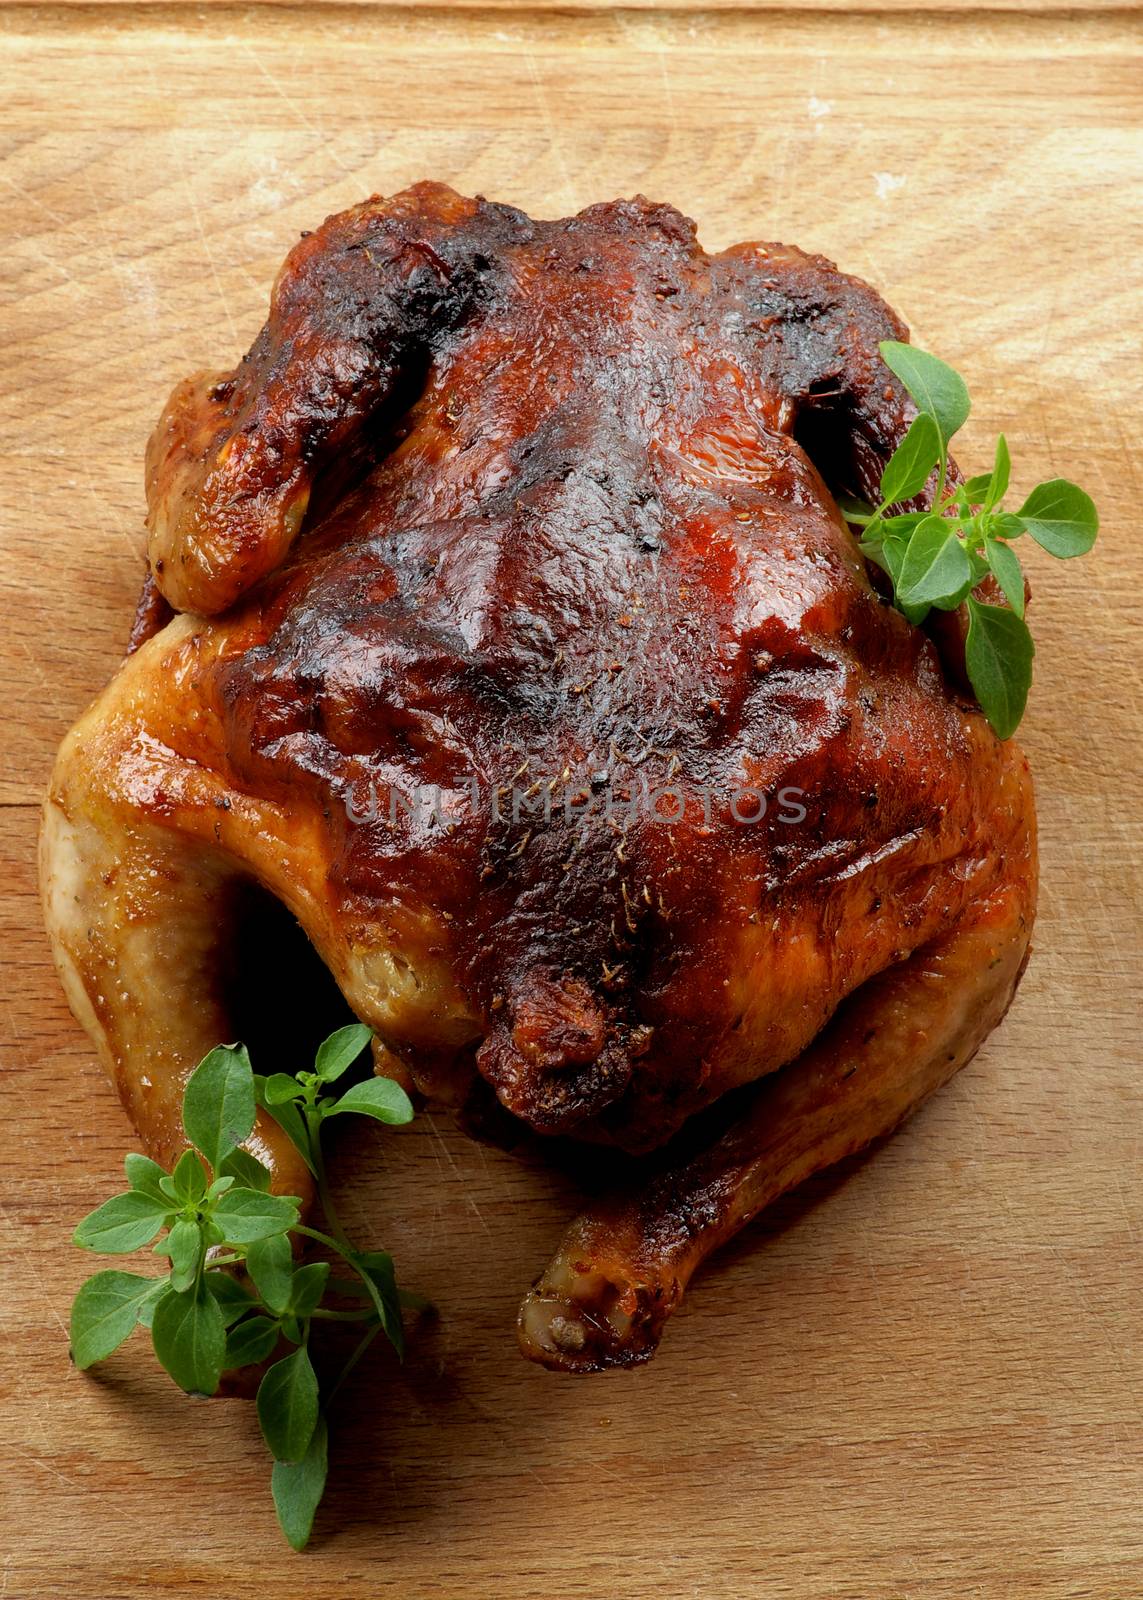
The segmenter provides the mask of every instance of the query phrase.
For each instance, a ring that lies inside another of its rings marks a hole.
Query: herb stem
[[[939,514],[940,506],[946,483],[948,459],[947,454],[947,449],[942,440],[939,462],[939,471],[937,487],[932,500],[931,508]]]
[[[319,1306],[315,1308],[311,1314],[314,1318],[337,1321],[357,1321],[376,1316],[372,1307],[341,1311]]]
[[[336,1239],[329,1235],[305,1225],[298,1224],[293,1231],[323,1244],[334,1251],[344,1259],[364,1286],[379,1318],[383,1320],[385,1315],[385,1308],[377,1287],[364,1268],[359,1265],[351,1243],[346,1239],[344,1246]]]
[[[345,1246],[330,1235],[305,1224],[298,1223],[294,1226],[293,1231],[324,1245],[344,1258],[353,1267],[351,1249],[347,1240]]]
[[[381,1329],[380,1322],[368,1329],[350,1355],[333,1385],[322,1409],[327,1412],[334,1398],[354,1368],[365,1354]]]
[[[310,1129],[310,1140],[314,1162],[319,1200],[325,1217],[335,1238],[346,1248],[351,1248],[351,1243],[338,1215],[330,1190],[321,1144],[320,1131],[320,1113],[307,1107],[305,1115]]]

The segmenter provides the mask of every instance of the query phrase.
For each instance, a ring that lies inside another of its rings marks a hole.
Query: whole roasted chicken
[[[1035,821],[1028,767],[1016,743],[998,740],[929,635],[884,601],[834,500],[843,489],[871,496],[915,409],[877,351],[904,326],[867,286],[790,247],[752,243],[707,256],[684,216],[643,200],[600,205],[553,224],[423,183],[335,216],[293,248],[276,283],[267,324],[234,371],[195,376],[177,388],[147,449],[150,576],[128,660],[62,745],[46,806],[42,859],[47,918],[67,992],[150,1152],[169,1161],[181,1145],[181,1086],[202,1055],[237,1032],[233,982],[252,897],[275,897],[302,926],[355,1014],[373,1030],[375,1066],[434,1097],[533,1129],[630,1153],[632,1182],[576,1220],[520,1311],[525,1354],[577,1372],[647,1358],[696,1266],[781,1191],[882,1135],[966,1062],[1007,1009],[1026,958],[1036,899]],[[277,1124],[263,1117],[250,1144],[288,1191],[305,1193],[308,1177]]]

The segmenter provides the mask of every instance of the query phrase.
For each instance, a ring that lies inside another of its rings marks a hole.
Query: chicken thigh
[[[628,1151],[639,1181],[576,1221],[520,1312],[523,1351],[550,1366],[581,1371],[645,1359],[698,1263],[782,1190],[887,1131],[967,1060],[1008,1007],[1027,953],[1036,896],[1035,816],[1026,761],[958,691],[931,638],[882,600],[833,498],[842,488],[870,494],[915,412],[877,347],[906,330],[874,293],[821,258],[762,243],[707,256],[684,216],[640,199],[596,206],[558,223],[426,183],[335,216],[293,248],[275,285],[267,324],[235,371],[194,377],[177,388],[147,450],[150,577],[133,652],[62,745],[45,810],[42,875],[48,923],[65,986],[149,1152],[169,1161],[181,1146],[181,1086],[204,1052],[235,1033],[231,978],[251,884],[288,907],[374,1039],[376,1069],[460,1107],[484,1095],[523,1128]],[[305,1193],[308,1176],[275,1123],[261,1117],[250,1144],[289,1192]]]

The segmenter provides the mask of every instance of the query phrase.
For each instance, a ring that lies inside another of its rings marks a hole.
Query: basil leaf
[[[1023,714],[1031,681],[1034,644],[1024,621],[1006,608],[985,604],[970,597],[967,602],[969,623],[965,654],[968,677],[980,705],[993,729],[1002,740],[1011,737]]]
[[[872,562],[882,570],[891,575],[887,556],[884,545],[879,542],[869,542],[861,541],[858,546],[860,553],[868,560]]]
[[[907,538],[894,537],[885,539],[883,548],[884,560],[881,564],[890,575],[894,588],[894,603],[907,620],[916,625],[923,621],[929,610],[928,604],[912,606],[906,602],[902,602],[896,592],[908,543]]]
[[[224,1327],[229,1327],[258,1303],[241,1282],[228,1271],[217,1269],[206,1271],[203,1284],[218,1304]]]
[[[869,550],[864,546],[859,546],[863,552],[888,574],[894,586],[894,604],[913,625],[923,621],[929,610],[928,603],[913,606],[903,601],[895,594],[907,545],[907,539],[889,536],[877,550]]]
[[[153,1298],[144,1301],[138,1310],[138,1324],[149,1331],[152,1327],[154,1314],[158,1305],[173,1292],[170,1287],[169,1278],[164,1278],[157,1280],[159,1291]]]
[[[414,1111],[406,1091],[392,1079],[375,1077],[352,1087],[334,1104],[325,1108],[325,1116],[348,1112],[366,1115],[390,1125],[402,1125],[412,1120]]]
[[[324,1082],[332,1082],[343,1074],[361,1054],[372,1038],[372,1030],[363,1024],[355,1023],[337,1030],[322,1043],[317,1052],[315,1060],[315,1071],[318,1079]]]
[[[171,1262],[170,1283],[172,1289],[179,1292],[189,1288],[195,1280],[203,1252],[204,1244],[202,1228],[198,1222],[184,1218],[176,1221],[165,1239],[156,1246],[156,1253],[168,1256]]]
[[[301,1097],[302,1089],[296,1077],[282,1073],[275,1073],[263,1079],[262,1092],[266,1106],[273,1107]]]
[[[997,512],[990,519],[993,535],[1006,540],[1010,540],[1018,537],[1025,532],[1025,525],[1021,519],[1013,514],[1005,512]]]
[[[311,1173],[316,1177],[316,1167],[313,1159],[308,1128],[298,1105],[293,1101],[286,1101],[270,1105],[266,1098],[265,1089],[268,1079],[255,1077],[255,1088],[258,1105],[262,1107],[284,1131],[302,1156]]]
[[[967,551],[972,575],[972,582],[973,588],[990,571],[990,565],[985,555],[977,550]]]
[[[967,420],[971,404],[967,388],[962,378],[943,361],[910,345],[895,341],[883,341],[879,347],[883,360],[902,383],[922,413],[933,417],[945,445]]]
[[[905,551],[896,583],[898,601],[909,605],[932,604],[956,597],[958,603],[971,579],[971,568],[964,546],[953,530],[953,524],[938,515],[925,519],[915,530]]]
[[[154,1239],[173,1209],[170,1200],[137,1190],[130,1190],[107,1201],[82,1220],[74,1232],[73,1241],[78,1246],[101,1253],[124,1254],[142,1248]]]
[[[300,1267],[293,1273],[288,1306],[289,1313],[300,1320],[310,1316],[321,1300],[330,1271],[330,1264],[326,1262],[313,1262]]]
[[[263,1301],[270,1310],[280,1313],[285,1311],[290,1302],[293,1273],[293,1254],[289,1239],[285,1233],[280,1233],[251,1243],[246,1253],[245,1266]]]
[[[908,537],[921,522],[932,513],[926,512],[912,512],[899,514],[882,520],[882,529],[885,536],[899,537],[907,541]]]
[[[956,492],[956,505],[966,509],[974,505],[986,505],[992,479],[992,473],[987,473],[970,477]]]
[[[151,1331],[156,1356],[164,1368],[179,1386],[189,1393],[212,1395],[218,1389],[225,1353],[226,1338],[221,1311],[214,1297],[200,1285],[197,1289],[171,1294],[160,1300],[155,1310]]]
[[[1019,559],[1007,544],[986,537],[984,541],[985,554],[990,568],[1016,616],[1023,619],[1025,612],[1025,594],[1023,574]]]
[[[374,1304],[385,1333],[398,1355],[403,1359],[405,1348],[404,1329],[392,1258],[385,1251],[354,1252],[353,1262],[366,1276]]]
[[[1099,519],[1093,501],[1082,489],[1067,480],[1055,479],[1042,483],[1034,488],[1016,515],[1032,538],[1052,555],[1065,559],[1082,555],[1092,547],[1098,531]]]
[[[1005,436],[1000,434],[997,441],[994,462],[987,500],[989,510],[1002,499],[1008,488],[1010,479],[1010,455]]]
[[[182,1204],[191,1204],[201,1199],[205,1195],[207,1186],[207,1176],[199,1156],[194,1149],[187,1149],[180,1157],[171,1175],[172,1184],[175,1195]]]
[[[881,563],[891,578],[895,589],[900,572],[908,540],[896,537],[888,537],[883,541],[882,548],[883,559]]]
[[[318,1384],[307,1350],[301,1347],[268,1369],[258,1389],[256,1405],[263,1436],[276,1460],[298,1462],[306,1455],[318,1418]]]
[[[936,421],[925,412],[921,412],[912,422],[904,438],[887,463],[881,476],[880,491],[883,502],[893,504],[911,499],[923,490],[940,459],[941,451],[941,440]]]
[[[217,1046],[198,1065],[187,1081],[183,1101],[183,1121],[187,1138],[202,1154],[217,1175],[224,1158],[250,1135],[254,1125],[256,1110],[251,1066],[245,1045]]]
[[[266,1359],[276,1348],[280,1334],[278,1320],[260,1316],[253,1316],[237,1323],[228,1334],[224,1360],[225,1370],[232,1370],[257,1364]]]
[[[96,1274],[82,1285],[72,1304],[70,1322],[70,1340],[72,1357],[78,1368],[85,1369],[113,1352],[131,1333],[138,1323],[141,1310],[164,1290],[167,1281],[109,1269]]]
[[[230,1244],[246,1244],[284,1232],[298,1222],[298,1201],[296,1197],[284,1197],[249,1189],[235,1187],[219,1198],[213,1214],[214,1219],[222,1230],[226,1242]]]
[[[124,1166],[126,1177],[130,1188],[149,1195],[156,1200],[165,1202],[160,1182],[166,1175],[164,1169],[156,1162],[144,1155],[132,1152],[125,1157]]]
[[[324,1493],[328,1467],[328,1433],[325,1419],[319,1418],[305,1454],[299,1462],[276,1461],[272,1470],[271,1487],[278,1520],[286,1539],[295,1551],[302,1551],[309,1539],[315,1513]]]
[[[223,1176],[231,1177],[241,1186],[268,1192],[271,1185],[271,1174],[268,1168],[248,1151],[240,1147],[229,1153],[221,1162],[221,1172]]]
[[[936,609],[945,612],[954,611],[962,605],[972,591],[978,579],[970,576],[958,589],[951,594],[939,600],[932,602],[932,606]]]

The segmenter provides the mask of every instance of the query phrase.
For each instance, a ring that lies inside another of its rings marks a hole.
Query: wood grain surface
[[[1133,7],[886,6],[870,13],[675,3],[661,10],[596,6],[15,6],[0,13],[0,204],[3,208],[0,629],[3,1137],[0,1200],[0,1596],[13,1600],[266,1595],[325,1597],[764,1597],[782,1600],[945,1600],[1143,1596],[1141,880],[1139,613],[1143,152],[1143,27]],[[357,1380],[339,1415],[330,1492],[306,1557],[278,1543],[254,1416],[240,1400],[185,1401],[134,1342],[90,1376],[69,1368],[64,1330],[71,1296],[92,1263],[67,1245],[73,1222],[111,1191],[130,1132],[61,996],[41,931],[34,876],[35,806],[58,738],[117,664],[141,571],[142,445],[170,385],[189,370],[231,362],[258,328],[273,273],[298,231],[354,199],[425,175],[553,215],[638,189],[694,214],[708,245],[766,236],[821,250],[872,281],[969,380],[976,401],[962,460],[1007,430],[1019,489],[1053,473],[1078,477],[1098,499],[1105,525],[1092,559],[1072,567],[1030,554],[1038,675],[1022,736],[1036,769],[1043,842],[1042,909],[1031,968],[1010,1018],[961,1077],[890,1143],[783,1203],[705,1273],[648,1369],[581,1381],[544,1374],[516,1356],[514,1309],[577,1202],[566,1174],[468,1143],[441,1114],[343,1147],[345,1210],[441,1308],[401,1369],[381,1358]]]

